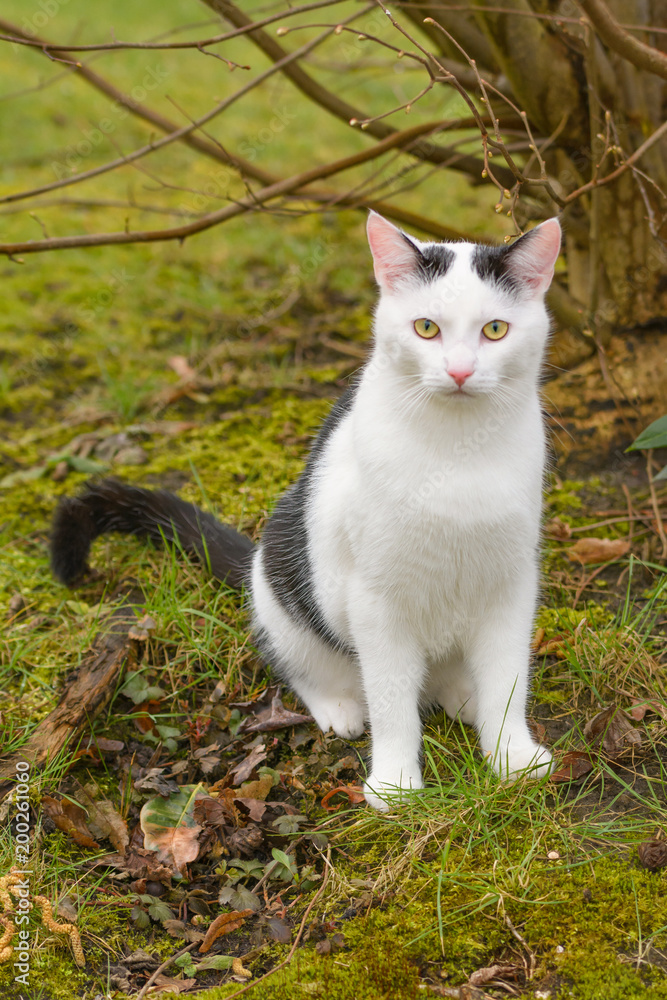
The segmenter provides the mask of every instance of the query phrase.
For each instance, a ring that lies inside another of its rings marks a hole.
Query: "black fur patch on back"
[[[509,266],[513,249],[516,244],[506,246],[496,246],[478,245],[474,250],[471,261],[472,268],[482,280],[500,285],[509,292],[517,292],[520,287],[520,281],[515,273]]]
[[[356,391],[356,384],[347,389],[334,405],[323,424],[311,450],[305,469],[298,480],[280,499],[264,530],[261,543],[264,572],[275,596],[287,613],[295,620],[310,627],[319,637],[336,649],[351,653],[339,637],[334,634],[325,621],[313,589],[312,568],[309,555],[306,518],[313,474],[326,443],[338,425],[350,411]]]

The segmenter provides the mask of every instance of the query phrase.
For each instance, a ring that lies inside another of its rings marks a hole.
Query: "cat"
[[[501,776],[511,779],[524,772],[537,777],[550,772],[551,754],[530,735],[526,720],[531,634],[538,593],[541,502],[545,464],[545,439],[539,394],[540,373],[550,326],[544,302],[562,242],[559,221],[549,219],[507,246],[421,242],[372,211],[366,226],[379,290],[371,358],[325,419],[300,478],[279,500],[258,544],[170,493],[127,486],[112,479],[88,485],[83,496],[62,499],[54,517],[51,547],[54,575],[71,586],[86,569],[91,540],[106,531],[122,531],[173,542],[207,562],[212,572],[233,587],[249,587],[255,640],[266,659],[306,705],[320,728],[354,740],[370,725],[372,764],[363,789],[368,804],[386,810],[405,790],[422,788],[420,708],[439,703],[450,717],[475,726],[483,754]]]

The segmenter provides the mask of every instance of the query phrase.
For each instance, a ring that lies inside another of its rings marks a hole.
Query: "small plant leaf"
[[[645,450],[663,447],[667,447],[667,414],[650,424],[635,440],[626,450],[628,451],[637,450]]]

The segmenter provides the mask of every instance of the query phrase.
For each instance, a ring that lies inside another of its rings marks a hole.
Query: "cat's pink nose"
[[[472,367],[468,366],[462,366],[458,367],[447,368],[448,373],[454,380],[459,388],[461,388],[467,379],[472,375],[473,371]]]

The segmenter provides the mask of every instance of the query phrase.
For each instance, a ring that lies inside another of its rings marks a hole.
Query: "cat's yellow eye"
[[[501,320],[493,320],[486,324],[482,329],[482,333],[490,340],[501,340],[507,333],[510,325],[506,322]]]
[[[431,339],[438,335],[440,331],[440,329],[436,323],[426,318],[416,319],[414,323],[415,332],[421,337],[427,339]]]

